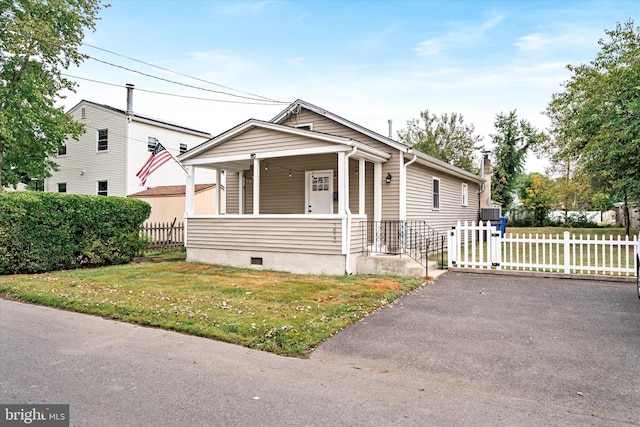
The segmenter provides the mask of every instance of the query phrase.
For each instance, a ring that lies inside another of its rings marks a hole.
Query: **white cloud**
[[[420,56],[425,56],[434,55],[439,53],[441,49],[441,42],[437,39],[432,39],[430,40],[426,40],[419,43],[417,47],[412,50],[416,51]]]
[[[481,31],[486,31],[494,27],[504,20],[506,16],[502,15],[499,15],[489,19],[482,24],[480,28]]]

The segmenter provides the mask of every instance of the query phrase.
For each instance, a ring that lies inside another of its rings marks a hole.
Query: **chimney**
[[[481,193],[480,198],[480,208],[491,208],[493,204],[491,198],[491,177],[492,173],[491,168],[490,151],[482,151],[482,156],[481,177],[484,178],[484,187]]]
[[[127,107],[126,114],[130,116],[133,115],[132,102],[133,104],[133,94],[134,84],[127,83],[126,85],[127,91]]]
[[[388,137],[389,139],[393,139],[392,128],[392,119],[389,119],[388,122]]]

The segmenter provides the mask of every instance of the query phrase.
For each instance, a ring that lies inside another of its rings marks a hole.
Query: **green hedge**
[[[58,270],[126,263],[145,245],[139,234],[140,226],[150,213],[150,204],[139,200],[113,197],[34,192],[0,192],[0,274],[35,273]]]

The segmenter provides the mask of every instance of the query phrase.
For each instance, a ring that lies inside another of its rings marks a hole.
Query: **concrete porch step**
[[[426,271],[425,267],[420,264],[406,255],[402,255],[378,254],[379,255],[359,256],[357,260],[357,270],[358,274],[382,274],[404,276],[425,277]],[[433,278],[437,277],[447,270],[438,270],[438,263],[435,261],[429,261],[428,270],[429,277]]]

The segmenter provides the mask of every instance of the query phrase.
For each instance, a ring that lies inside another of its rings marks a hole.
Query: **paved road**
[[[640,304],[631,284],[449,273],[324,342],[308,359],[291,359],[191,336],[135,326],[59,310],[0,300],[0,403],[70,403],[72,426],[145,426],[326,425],[383,426],[412,425],[465,426],[509,425],[608,426],[640,425]]]

